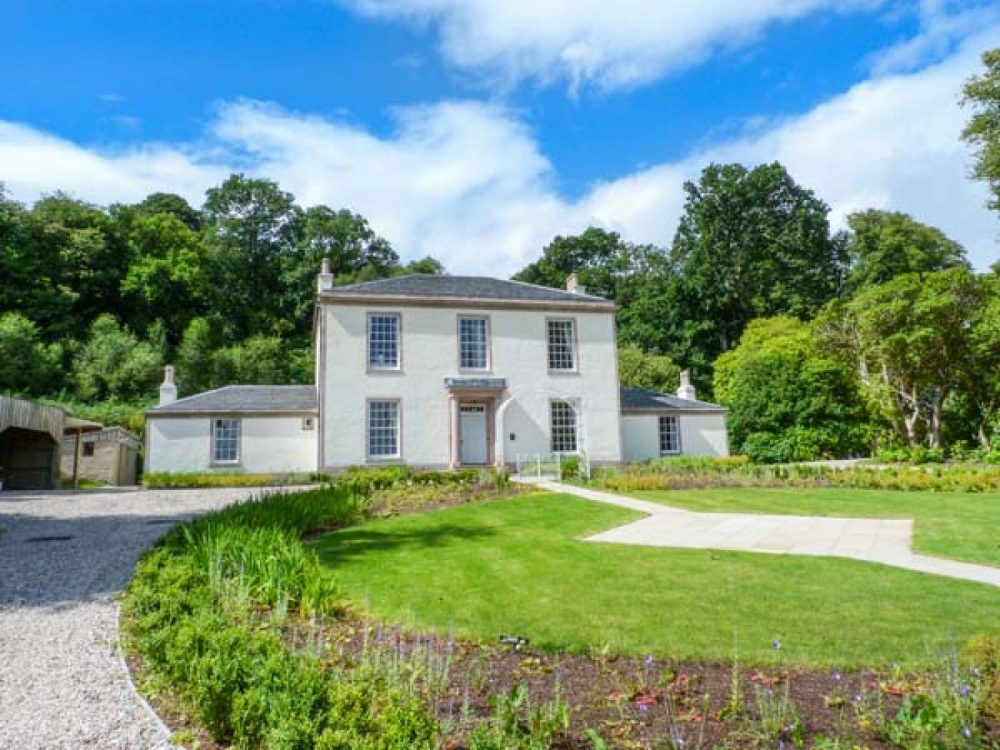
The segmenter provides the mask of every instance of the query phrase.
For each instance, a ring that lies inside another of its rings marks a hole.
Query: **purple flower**
[[[863,698],[863,697],[860,693],[853,695],[853,698],[854,702],[858,703],[862,702]]]
[[[839,682],[842,679],[842,675],[840,671],[834,671],[833,675],[832,675],[834,680]]]
[[[645,713],[647,712],[649,707],[648,704],[644,703],[640,703],[638,707],[640,712]]]
[[[653,656],[651,655],[647,655],[644,660],[645,664],[647,667],[652,665],[653,661]]]
[[[970,686],[966,683],[960,683],[958,690],[959,693],[962,697],[966,697],[970,694],[971,690]]]

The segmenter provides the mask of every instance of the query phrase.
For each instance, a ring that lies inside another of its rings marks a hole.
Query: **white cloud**
[[[958,137],[967,115],[957,102],[963,80],[979,66],[979,52],[1000,42],[1000,26],[971,40],[943,62],[911,73],[882,76],[858,85],[801,116],[754,128],[753,134],[698,151],[679,162],[661,164],[594,185],[577,201],[566,200],[553,188],[555,172],[533,135],[513,113],[499,106],[473,102],[446,102],[397,110],[395,131],[379,137],[356,125],[296,113],[253,101],[224,104],[199,143],[184,145],[153,144],[111,152],[81,146],[22,125],[0,122],[0,178],[15,197],[25,201],[59,188],[95,202],[135,201],[156,190],[178,191],[198,206],[205,190],[235,169],[273,178],[307,205],[322,203],[359,211],[408,259],[431,254],[443,260],[450,271],[501,275],[511,273],[535,256],[554,234],[576,232],[593,223],[616,229],[632,240],[668,245],[683,205],[682,181],[693,178],[708,161],[783,162],[800,183],[810,187],[833,207],[836,221],[855,209],[874,207],[906,211],[963,242],[980,269],[998,258],[998,219],[985,209],[986,188],[967,179],[968,154]]]
[[[456,67],[478,71],[507,85],[528,77],[542,82],[567,81],[572,91],[590,83],[606,89],[640,84],[699,62],[716,49],[747,43],[771,24],[791,21],[818,12],[847,12],[878,8],[885,0],[644,0],[368,0],[338,0],[345,5],[369,17],[429,24],[438,30],[442,55]]]

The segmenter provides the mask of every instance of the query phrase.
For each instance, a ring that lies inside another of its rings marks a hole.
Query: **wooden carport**
[[[66,416],[64,412],[60,409],[25,400],[0,396],[0,489],[52,489],[58,487],[59,452]]]

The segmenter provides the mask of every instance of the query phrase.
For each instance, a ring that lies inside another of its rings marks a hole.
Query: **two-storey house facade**
[[[276,474],[336,472],[352,466],[402,463],[429,469],[500,466],[514,467],[519,457],[584,456],[592,464],[616,464],[671,455],[724,455],[728,452],[724,408],[698,400],[685,377],[676,395],[619,386],[614,302],[585,293],[571,277],[565,290],[485,277],[415,275],[337,286],[325,267],[318,280],[314,328],[315,384],[299,386],[230,386],[178,399],[172,369],[168,367],[159,405],[147,412],[147,472],[235,471]]]
[[[487,278],[414,275],[339,287],[321,283],[317,315],[317,349],[320,419],[320,465],[325,469],[383,462],[400,462],[433,468],[511,464],[518,454],[585,453],[593,462],[620,463],[622,452],[614,303],[586,294]]]

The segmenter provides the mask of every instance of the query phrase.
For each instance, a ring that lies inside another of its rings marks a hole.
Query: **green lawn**
[[[1000,620],[1000,591],[992,587],[848,560],[652,548],[583,542],[579,538],[639,517],[633,512],[564,495],[533,496],[375,521],[326,536],[316,543],[317,550],[351,597],[384,619],[491,641],[501,634],[519,634],[546,648],[579,650],[608,646],[614,652],[715,660],[732,658],[734,635],[738,636],[741,661],[762,663],[776,660],[771,639],[782,639],[781,657],[787,661],[848,667],[898,662],[909,664],[930,660],[932,651],[955,639],[960,644],[973,634],[997,631]]]
[[[634,497],[691,510],[713,512],[733,512],[914,519],[914,550],[926,554],[1000,567],[1000,494],[917,492],[860,490],[836,488],[793,489],[728,488],[681,491],[652,491],[631,493]]]

